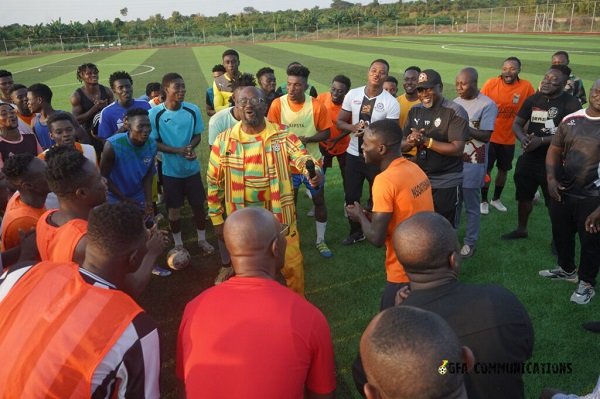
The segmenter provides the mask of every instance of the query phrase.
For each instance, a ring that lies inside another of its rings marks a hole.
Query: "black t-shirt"
[[[467,112],[458,104],[443,98],[438,105],[432,108],[425,108],[421,103],[410,109],[407,120],[404,127],[403,134],[405,138],[411,133],[411,127],[417,130],[425,129],[425,136],[441,142],[464,141],[468,134],[469,120]],[[420,166],[430,179],[433,188],[451,187],[462,183],[462,175],[463,165],[462,154],[458,156],[452,156],[442,155],[430,149],[425,149],[426,141],[424,145],[418,148],[415,162]]]
[[[560,124],[552,140],[552,144],[563,149],[563,163],[557,174],[558,181],[565,189],[565,193],[582,196],[597,196],[600,192],[600,118],[590,118],[584,110],[580,110],[564,119]]]
[[[377,97],[370,98],[365,95],[363,98],[360,110],[359,116],[359,120],[365,122],[365,127],[369,125]],[[358,145],[360,157],[364,157],[361,150],[363,142],[363,137],[359,135],[358,140]]]
[[[494,363],[525,363],[532,355],[534,336],[532,325],[526,310],[516,296],[506,289],[497,285],[466,285],[456,281],[435,288],[423,290],[412,290],[409,296],[402,305],[413,306],[436,313],[446,321],[457,335],[462,345],[468,346],[473,352],[478,367]],[[521,373],[477,373],[465,374],[465,384],[469,399],[517,399],[524,398],[524,386]]]
[[[559,96],[551,99],[538,92],[525,100],[517,116],[529,122],[527,133],[529,134],[533,133],[536,137],[548,137],[554,135],[558,126],[564,117],[582,108],[581,104],[576,98],[566,92],[562,92]],[[531,152],[524,152],[523,157],[540,161],[545,160],[548,147],[544,145]]]

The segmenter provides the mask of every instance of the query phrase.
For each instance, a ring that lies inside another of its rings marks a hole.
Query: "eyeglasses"
[[[265,103],[265,99],[257,97],[254,97],[250,98],[241,98],[236,101],[236,106],[241,108],[244,107],[249,104],[252,106],[258,106],[259,104],[263,104]]]

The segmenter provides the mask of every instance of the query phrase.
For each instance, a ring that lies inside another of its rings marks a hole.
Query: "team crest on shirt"
[[[427,74],[425,73],[420,73],[418,77],[418,83],[427,82]]]
[[[379,112],[381,112],[384,110],[384,106],[383,103],[377,103],[375,106],[375,110]]]
[[[439,117],[435,119],[434,124],[435,127],[439,127],[441,124],[441,117],[440,119]]]
[[[551,107],[548,111],[548,117],[552,119],[554,119],[558,114],[558,108],[556,107]]]
[[[148,156],[143,158],[143,163],[145,166],[149,166],[151,163],[153,159],[153,157],[150,157]]]
[[[278,143],[273,143],[272,147],[273,151],[278,152],[281,150],[280,144]]]
[[[567,124],[569,126],[575,126],[576,124],[576,120],[574,119],[572,119],[568,121]]]

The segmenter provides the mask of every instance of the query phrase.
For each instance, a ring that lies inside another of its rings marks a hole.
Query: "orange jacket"
[[[143,311],[132,299],[122,292],[93,286],[82,280],[76,263],[59,263],[43,262],[36,265],[19,280],[0,304],[0,358],[5,367],[0,367],[0,398],[82,398],[91,396],[91,383],[94,372],[106,355],[115,344],[136,315]]]

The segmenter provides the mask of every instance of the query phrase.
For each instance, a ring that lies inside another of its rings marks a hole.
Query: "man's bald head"
[[[224,226],[224,235],[226,246],[231,256],[233,267],[237,275],[242,275],[246,272],[251,272],[260,270],[265,271],[272,275],[283,265],[283,253],[285,253],[285,237],[281,237],[282,226],[272,213],[263,208],[246,208],[233,212],[227,219]]]
[[[478,73],[476,69],[472,67],[466,67],[462,69],[461,69],[459,73],[459,75],[461,74],[470,79],[471,81],[476,82],[478,81]]]
[[[447,323],[437,314],[409,306],[397,306],[385,310],[373,319],[363,334],[360,343],[360,353],[368,381],[365,390],[368,398],[375,397],[374,392],[378,392],[381,398],[407,399],[412,398],[430,399],[455,398],[465,395],[462,372],[440,374],[438,368],[444,360],[454,364],[463,362],[463,352],[456,335]]]
[[[458,249],[458,239],[455,231],[449,222],[442,216],[433,212],[421,212],[402,222],[396,229],[393,236],[393,243],[398,260],[403,266],[407,273],[416,274],[432,275],[431,270],[446,270],[450,268],[450,257],[454,255]]]

